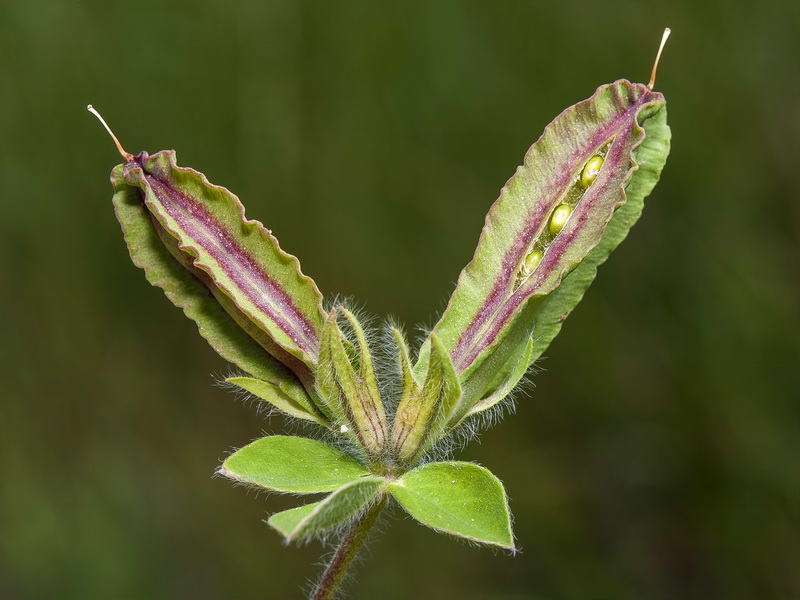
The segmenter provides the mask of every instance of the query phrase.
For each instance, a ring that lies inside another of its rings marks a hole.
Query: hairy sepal
[[[436,336],[432,335],[430,340],[431,350],[429,365],[422,383],[418,382],[413,371],[406,342],[399,330],[392,330],[398,349],[398,357],[403,383],[403,390],[392,427],[392,443],[395,456],[404,464],[413,464],[421,454],[440,438],[447,425],[452,419],[460,417],[469,408],[460,406],[461,391],[458,378],[446,350]]]
[[[350,438],[373,460],[379,458],[386,446],[388,430],[385,413],[374,372],[373,362],[365,334],[354,315],[345,309],[334,308],[328,316],[323,329],[319,357],[317,385],[326,414],[342,433]],[[355,347],[350,343],[339,327],[338,318],[340,314],[344,316],[355,338]]]
[[[163,151],[150,156],[144,151],[126,164],[118,166],[112,173],[112,181],[118,190],[127,185],[140,191],[140,198],[156,222],[156,231],[163,241],[175,240],[170,251],[179,263],[203,273],[201,280],[225,309],[261,346],[291,369],[309,386],[316,363],[319,345],[319,335],[324,319],[321,303],[322,297],[313,281],[301,273],[297,259],[281,250],[276,239],[257,221],[247,220],[238,198],[224,188],[210,184],[202,173],[176,166],[174,151]]]
[[[620,242],[641,211],[642,202],[657,180],[669,150],[669,131],[665,123],[665,102],[663,96],[642,85],[620,81],[600,87],[592,97],[566,110],[549,125],[540,139],[530,148],[522,165],[501,191],[501,195],[489,211],[474,258],[462,273],[443,317],[433,329],[450,353],[464,390],[464,401],[476,405],[485,400],[497,389],[509,387],[496,381],[498,367],[524,354],[531,338],[534,344],[527,359],[531,362],[540,356],[593,279],[595,269]],[[586,188],[580,187],[581,172],[591,157],[602,155],[605,161],[596,179]],[[572,212],[561,230],[552,234],[551,219],[557,206],[570,204]],[[529,272],[524,268],[526,258],[545,242],[540,262]],[[426,344],[421,351],[416,373],[425,372],[430,347]],[[498,363],[491,368],[483,368],[486,362]]]

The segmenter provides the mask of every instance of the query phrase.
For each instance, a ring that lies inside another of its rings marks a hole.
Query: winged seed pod
[[[229,456],[218,472],[236,482],[272,492],[300,495],[325,494],[325,498],[271,515],[268,522],[288,543],[343,530],[337,549],[311,596],[312,600],[331,600],[337,593],[349,567],[389,500],[422,524],[451,536],[514,551],[508,500],[502,483],[484,467],[466,462],[428,462],[432,450],[466,420],[492,408],[508,396],[553,339],[594,278],[597,268],[623,239],[641,213],[644,200],[658,180],[670,148],[664,96],[653,90],[658,60],[670,30],[665,30],[648,85],[622,80],[600,87],[590,98],[565,110],[546,128],[489,211],[473,259],[462,272],[444,313],[420,349],[416,362],[400,329],[390,327],[398,367],[395,385],[382,385],[364,330],[354,315],[339,305],[324,313],[318,288],[259,222],[246,220],[240,200],[196,171],[176,166],[174,151],[130,155],[111,134],[125,162],[113,169],[114,205],[134,264],[199,326],[200,333],[221,356],[248,374],[227,380],[289,415],[327,428],[324,441],[276,434],[258,439]]]
[[[161,151],[151,156],[144,152],[134,156],[124,150],[99,114],[89,106],[110,133],[125,161],[112,170],[111,179],[114,189],[113,203],[134,263],[144,270],[151,283],[164,289],[168,298],[198,324],[200,332],[220,355],[268,385],[260,387],[246,380],[233,380],[276,405],[287,404],[302,418],[326,424],[314,386],[320,336],[325,317],[321,304],[322,296],[313,281],[301,273],[297,259],[281,250],[275,237],[259,222],[245,219],[244,208],[237,197],[224,188],[210,184],[202,173],[176,165],[175,151]]]
[[[657,182],[669,152],[670,131],[666,123],[666,103],[662,94],[653,90],[658,57],[648,86],[622,80],[600,87],[592,97],[565,110],[548,125],[540,139],[528,150],[523,164],[509,180],[487,216],[474,257],[461,274],[443,316],[433,329],[450,356],[464,392],[449,417],[450,429],[471,415],[495,406],[515,387],[532,363],[539,358],[592,281],[598,267],[625,236],[642,211],[643,201]],[[427,370],[430,342],[422,351],[417,371]],[[666,29],[658,56],[670,32]]]

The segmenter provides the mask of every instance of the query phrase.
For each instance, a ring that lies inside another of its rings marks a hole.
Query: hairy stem
[[[380,501],[375,504],[356,520],[351,526],[340,542],[320,581],[311,596],[309,600],[333,600],[339,590],[347,572],[387,502],[386,496],[383,496]]]

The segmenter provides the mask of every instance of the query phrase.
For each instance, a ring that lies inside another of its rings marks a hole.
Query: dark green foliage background
[[[548,353],[532,395],[519,397],[518,411],[457,457],[488,465],[508,486],[522,554],[512,557],[445,539],[397,515],[360,570],[353,598],[564,599],[800,599],[800,200],[797,189],[800,129],[800,3],[618,2],[349,1],[113,2],[94,0],[0,0],[0,370],[0,597],[11,599],[190,599],[297,598],[300,584],[315,574],[320,546],[286,549],[261,520],[292,502],[246,493],[211,475],[228,452],[267,432],[283,432],[281,419],[267,421],[212,382],[227,370],[184,317],[131,265],[111,209],[108,173],[119,160],[110,141],[84,107],[90,101],[103,112],[130,151],[176,148],[179,161],[236,192],[328,294],[354,295],[372,314],[393,314],[406,324],[433,323],[476,244],[484,214],[543,127],[560,111],[620,76],[646,82],[662,26],[674,28],[657,87],[667,95],[674,140],[672,156],[642,220],[614,256]]]

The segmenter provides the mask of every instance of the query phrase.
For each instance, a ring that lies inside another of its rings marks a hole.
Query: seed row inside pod
[[[589,188],[597,178],[602,168],[608,148],[613,143],[613,139],[605,144],[592,156],[576,174],[560,201],[556,204],[547,220],[547,225],[541,229],[540,234],[531,243],[519,262],[513,287],[512,293],[518,289],[533,273],[542,260],[551,243],[564,227],[575,208]]]

